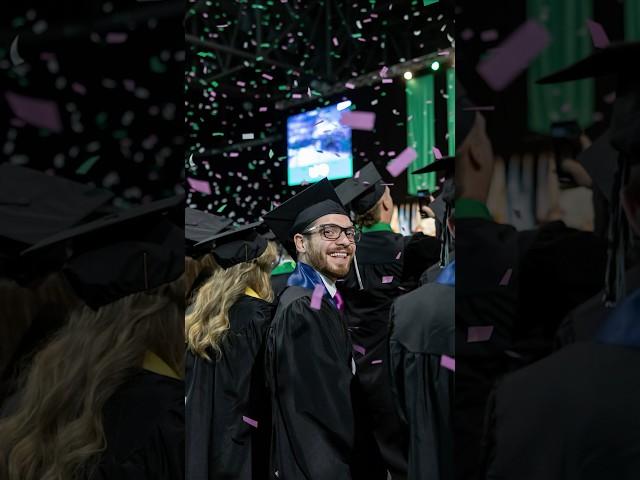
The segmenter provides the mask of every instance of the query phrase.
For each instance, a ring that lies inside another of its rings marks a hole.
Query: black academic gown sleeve
[[[268,375],[272,393],[273,415],[273,442],[270,478],[282,480],[351,480],[350,459],[354,443],[354,424],[350,389],[353,376],[351,350],[345,323],[341,315],[325,296],[318,311],[310,307],[311,291],[291,286],[283,294],[270,331],[268,343]],[[298,293],[298,297],[289,303],[287,297]]]
[[[391,324],[389,364],[392,387],[400,415],[409,427],[408,480],[436,479],[448,480],[453,478],[453,448],[452,411],[454,375],[452,371],[442,366],[441,361],[443,355],[454,357],[454,288],[446,285],[428,284],[397,299],[391,310]]]
[[[222,352],[219,358],[209,351],[211,361],[187,353],[187,397],[186,401],[187,423],[188,480],[261,480],[267,478],[271,410],[264,372],[264,354],[266,335],[273,313],[273,304],[248,296],[242,296],[229,310],[230,328],[220,344]]]
[[[141,370],[121,387],[116,392],[106,403],[103,413],[103,422],[107,447],[97,467],[86,478],[93,480],[175,480],[184,478],[185,459],[184,382],[150,372]]]
[[[628,480],[636,479],[640,470],[640,417],[634,413],[640,400],[640,349],[587,342],[571,345],[527,367],[504,377],[495,390],[495,399],[489,402],[487,448],[485,478],[491,480],[598,480],[605,479]]]

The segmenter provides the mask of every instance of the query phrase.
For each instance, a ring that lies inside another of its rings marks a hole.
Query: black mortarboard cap
[[[559,83],[586,78],[617,75],[616,99],[614,104],[610,128],[610,141],[614,148],[625,155],[631,164],[636,164],[640,162],[640,96],[640,69],[634,60],[640,57],[640,42],[626,42],[613,44],[605,48],[597,50],[587,57],[565,68],[538,80],[539,84]],[[612,169],[617,167],[613,161]]]
[[[184,220],[185,228],[185,240],[188,254],[192,256],[197,256],[201,251],[194,248],[196,244],[200,243],[225,230],[232,224],[232,220],[224,217],[212,214],[192,208],[185,208]]]
[[[294,260],[298,255],[292,238],[296,233],[300,233],[317,219],[325,215],[334,214],[348,215],[341,203],[340,199],[328,180],[325,178],[307,188],[268,213],[263,217],[265,222],[283,245]]]
[[[455,156],[445,156],[411,173],[414,174],[422,174],[432,172],[441,172],[445,178],[451,177],[454,173],[455,169]]]
[[[235,265],[253,260],[259,257],[265,250],[268,243],[267,239],[258,233],[257,229],[263,222],[250,223],[218,234],[202,242],[210,247],[214,245],[212,253],[216,261],[223,269],[227,269]]]
[[[4,163],[0,167],[0,237],[16,242],[24,249],[37,243],[45,238],[77,224],[104,205],[114,196],[111,192],[82,184],[64,178],[45,174],[36,170]]]
[[[36,259],[40,256],[64,255],[65,264],[62,271],[78,295],[86,304],[95,309],[128,295],[152,289],[175,280],[184,270],[183,196],[176,196],[145,205],[131,208],[66,230],[44,240],[23,252],[23,257]]]
[[[47,262],[29,262],[19,258],[19,252],[60,231],[78,224],[81,220],[100,214],[100,210],[114,196],[111,192],[44,173],[33,169],[4,163],[0,167],[0,274],[25,284],[40,276],[53,267]]]
[[[627,181],[629,166],[640,162],[640,71],[635,60],[640,54],[640,42],[624,42],[610,45],[603,49],[594,51],[591,55],[559,71],[538,80],[539,84],[557,83],[587,78],[615,75],[617,80],[616,95],[609,132],[610,144],[619,154],[608,158],[604,157],[600,160],[608,163],[607,167],[613,172],[613,185],[610,190],[611,222],[609,226],[609,242],[607,269],[605,281],[605,303],[614,304],[624,296],[624,261],[627,239],[627,226],[619,199],[616,191],[624,186]],[[593,180],[597,185],[603,181],[594,177]]]
[[[358,214],[363,214],[372,209],[384,194],[385,188],[382,177],[373,163],[369,163],[356,173],[353,177],[343,181],[336,187],[335,191],[344,206],[350,205],[351,209]]]

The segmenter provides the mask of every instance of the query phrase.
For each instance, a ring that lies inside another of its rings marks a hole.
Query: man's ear
[[[300,253],[305,253],[306,251],[306,246],[304,241],[304,237],[303,235],[298,233],[299,234],[295,234],[294,238],[293,238],[297,252]]]

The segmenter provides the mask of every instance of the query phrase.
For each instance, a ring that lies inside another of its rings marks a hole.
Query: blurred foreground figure
[[[0,478],[11,480],[180,479],[184,474],[184,384],[182,380],[183,360],[184,284],[181,277],[184,267],[184,236],[181,211],[183,197],[175,197],[65,229],[37,243],[21,255],[32,263],[62,260],[62,276],[82,303],[70,313],[67,322],[35,356],[21,378],[17,392],[3,407],[0,422]]]
[[[264,373],[264,356],[266,335],[273,316],[273,294],[270,281],[270,273],[276,258],[276,246],[255,231],[258,224],[250,224],[215,235],[197,244],[209,248],[219,268],[205,280],[195,295],[186,320],[187,356],[186,360],[187,478],[191,480],[250,480],[267,478],[269,463],[269,447],[271,416],[269,396]]]
[[[636,413],[640,398],[640,290],[626,292],[624,285],[624,251],[628,224],[636,234],[640,234],[640,79],[637,68],[627,60],[640,55],[640,43],[610,45],[572,66],[547,78],[545,82],[560,82],[602,75],[618,75],[618,85],[610,132],[610,143],[617,152],[617,158],[601,158],[600,161],[617,161],[616,180],[612,186],[613,226],[605,299],[618,305],[599,322],[592,342],[571,345],[548,357],[505,378],[498,387],[490,406],[487,467],[486,477],[490,479],[547,480],[636,479],[640,470],[640,417]]]
[[[455,261],[443,264],[436,279],[396,299],[390,311],[389,365],[393,391],[399,412],[409,431],[408,468],[408,480],[416,480],[431,478],[442,480],[452,480],[454,472],[453,437],[454,359],[455,299]],[[445,216],[441,217],[453,240],[455,236],[453,210],[455,190],[453,185],[454,159],[450,157],[436,161],[422,171],[441,171],[446,174],[439,200],[445,204]],[[443,261],[449,257],[448,240],[443,247]]]

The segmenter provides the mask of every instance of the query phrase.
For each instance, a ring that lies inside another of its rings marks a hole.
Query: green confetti
[[[270,149],[268,153],[269,158],[272,159],[274,155],[274,153],[272,149]]]
[[[164,64],[158,57],[154,56],[150,58],[149,62],[149,66],[151,70],[155,73],[163,73],[167,71],[167,67]]]
[[[99,158],[99,154],[98,156],[95,156],[91,157],[78,167],[76,171],[76,174],[83,175],[87,174],[91,168],[92,168]]]
[[[227,206],[227,204],[225,204],[223,205],[217,209],[217,213],[219,213],[223,211]]]

